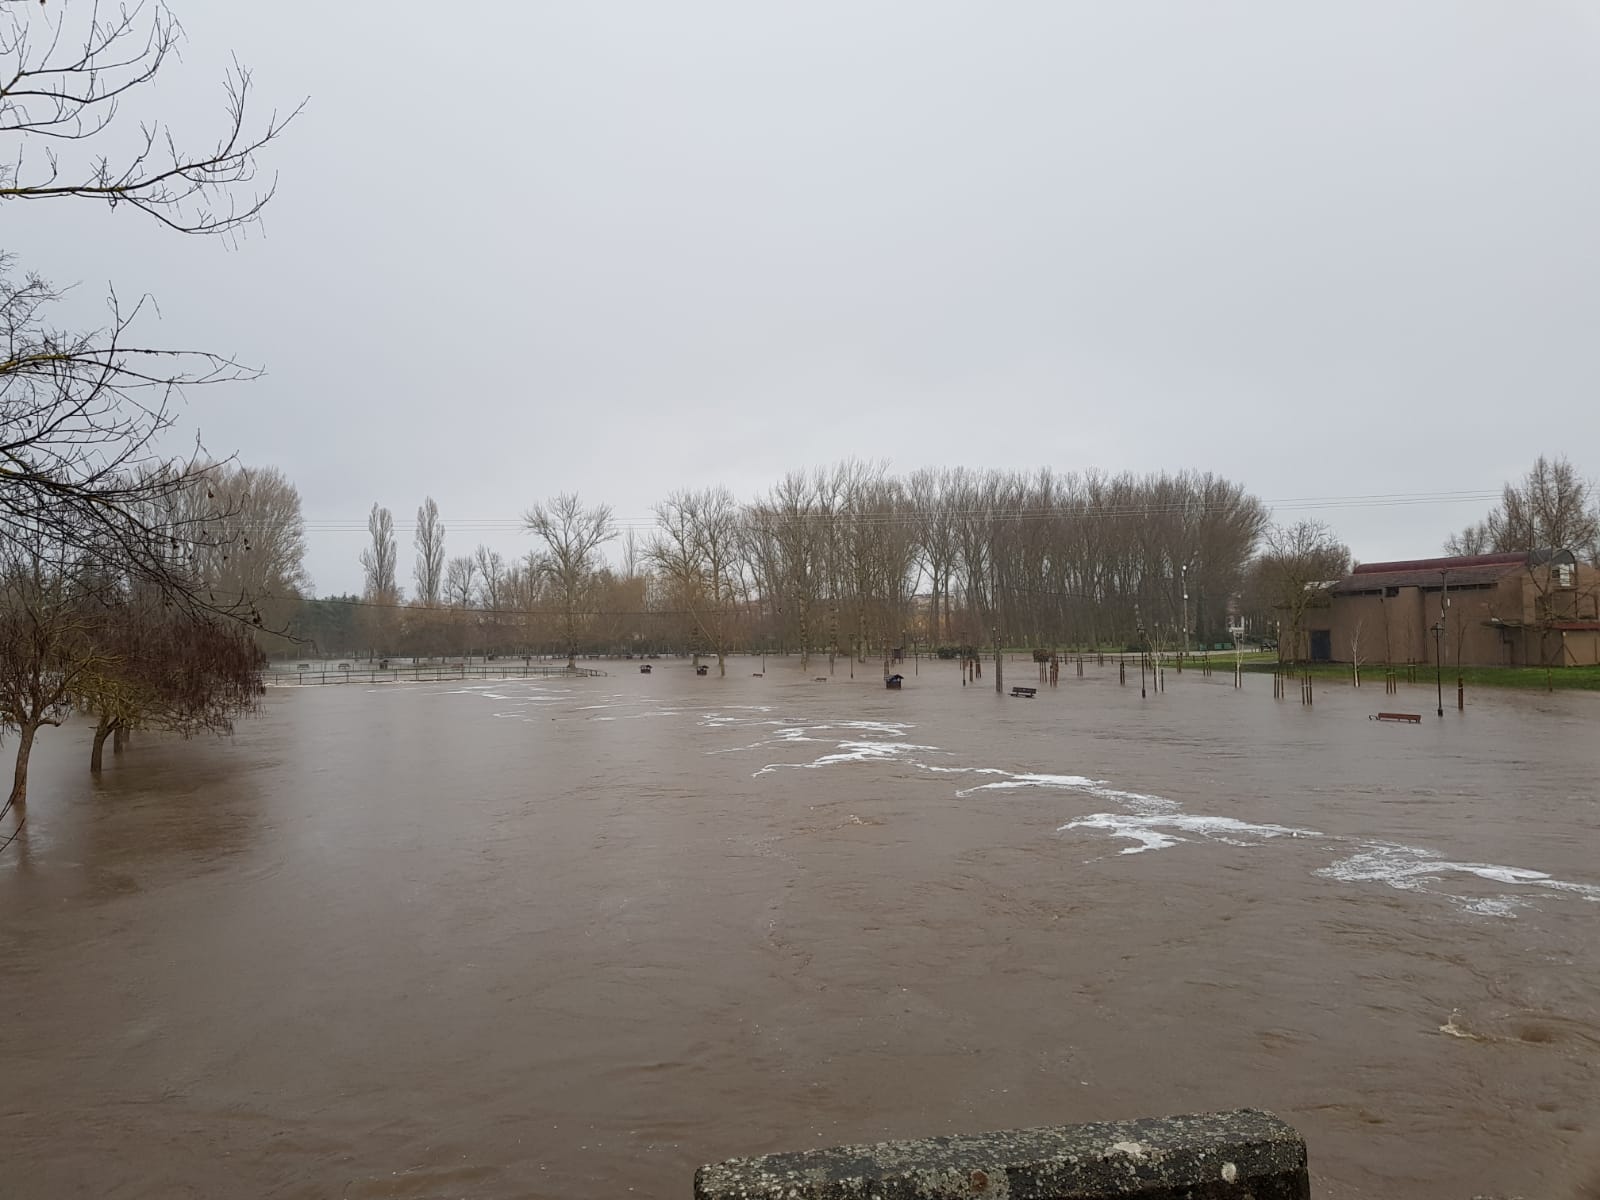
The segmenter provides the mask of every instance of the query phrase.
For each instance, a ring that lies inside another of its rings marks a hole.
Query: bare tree
[[[631,526],[624,531],[622,551],[622,574],[624,578],[633,579],[640,573],[640,568],[645,556],[644,548],[640,543],[635,529]]]
[[[585,510],[577,493],[563,493],[544,504],[536,505],[525,514],[526,528],[544,541],[547,551],[541,568],[558,591],[563,617],[563,628],[569,667],[575,666],[580,601],[586,585],[597,567],[598,547],[615,536],[611,507],[604,504]]]
[[[122,737],[130,730],[154,730],[189,736],[204,732],[231,734],[234,717],[254,709],[262,689],[260,673],[264,657],[243,626],[207,616],[188,616],[143,589],[107,607],[93,636],[100,653],[93,666],[81,674],[74,689],[74,700],[98,718],[91,747],[90,770],[102,770],[104,743],[108,736]]]
[[[1490,528],[1488,521],[1484,520],[1468,526],[1459,533],[1450,535],[1443,544],[1446,554],[1454,556],[1475,556],[1494,552],[1494,535]]]
[[[172,403],[183,388],[250,378],[254,373],[214,354],[146,349],[131,340],[130,329],[142,305],[124,311],[113,296],[108,327],[85,334],[52,327],[46,315],[60,295],[37,275],[16,276],[10,259],[0,254],[0,536],[47,537],[63,546],[118,555],[127,570],[153,583],[187,607],[221,607],[194,592],[190,567],[232,536],[217,523],[229,511],[211,484],[220,469],[197,454],[175,459],[159,452],[159,441],[173,423]],[[246,596],[233,597],[239,613],[254,616]]]
[[[480,544],[474,554],[477,574],[480,580],[479,588],[482,606],[492,611],[498,610],[503,606],[506,584],[506,565],[502,555]]]
[[[674,587],[677,600],[689,611],[698,632],[718,659],[719,675],[725,676],[731,614],[736,605],[741,541],[741,512],[730,491],[719,487],[699,492],[678,492],[656,507],[658,531],[647,552],[650,562]]]
[[[1550,550],[1570,550],[1587,561],[1600,563],[1600,506],[1594,486],[1580,476],[1565,457],[1551,460],[1542,455],[1518,484],[1506,483],[1499,506],[1482,521],[1447,539],[1446,551],[1453,554]]]
[[[375,503],[369,515],[368,528],[370,540],[369,547],[361,552],[360,559],[365,572],[365,598],[372,603],[393,604],[399,600],[396,572],[396,545],[392,514],[389,510]]]
[[[398,617],[395,611],[401,599],[397,578],[397,552],[392,512],[374,502],[368,520],[369,544],[359,557],[365,573],[363,600],[367,606],[360,622],[369,652],[390,650]]]
[[[168,498],[169,523],[209,528],[211,535],[190,554],[193,584],[211,608],[226,612],[252,607],[261,617],[266,631],[287,629],[310,582],[304,570],[305,538],[300,496],[294,485],[276,468],[251,469],[233,464],[207,464],[203,473],[193,476],[188,487]],[[274,636],[262,631],[257,637],[268,641]]]
[[[417,526],[414,536],[416,555],[413,574],[417,586],[416,601],[425,607],[432,608],[439,606],[444,581],[445,563],[445,527],[440,520],[437,506],[432,497],[427,497],[417,512]]]
[[[477,592],[478,561],[473,555],[452,557],[447,564],[443,593],[445,603],[451,607],[463,609],[472,605]]]
[[[252,74],[237,64],[224,78],[224,118],[219,138],[196,149],[182,147],[175,132],[163,122],[144,122],[135,138],[120,140],[108,133],[122,107],[142,91],[154,95],[162,68],[177,60],[183,30],[169,8],[158,0],[143,0],[130,5],[6,2],[0,21],[0,138],[11,137],[17,151],[0,171],[0,201],[81,198],[130,207],[183,234],[226,234],[257,220],[276,188],[275,178],[258,183],[257,154],[280,135],[300,109],[255,124],[249,120]],[[87,153],[66,162],[62,156],[99,139],[120,144],[121,156]]]
[[[184,387],[252,378],[256,373],[223,356],[199,351],[149,348],[132,333],[147,300],[125,304],[112,292],[106,325],[88,332],[54,329],[44,315],[58,295],[40,276],[18,274],[10,257],[0,260],[0,536],[45,536],[68,548],[121,559],[125,568],[191,612],[223,609],[203,595],[201,578],[190,569],[197,553],[226,542],[190,507],[188,524],[169,519],[183,505],[173,502],[204,470],[198,452],[188,459],[165,457],[156,450],[162,434],[172,426],[171,401]],[[252,80],[238,65],[225,80],[226,108],[222,135],[212,144],[190,152],[164,122],[147,120],[131,139],[112,127],[119,112],[138,92],[154,99],[158,74],[177,57],[182,30],[161,0],[145,0],[131,5],[6,3],[0,7],[0,201],[90,198],[136,210],[183,234],[229,234],[255,221],[272,194],[272,183],[256,188],[256,156],[294,117],[246,120]],[[260,614],[244,601],[228,614],[261,624]]]
[[[911,508],[916,515],[916,546],[930,586],[928,635],[936,646],[943,643],[949,620],[948,610],[951,582],[958,560],[955,532],[955,515],[947,504],[949,471],[929,468],[915,472],[908,483]]]
[[[811,648],[818,634],[812,618],[827,589],[824,549],[824,482],[820,472],[812,476],[797,470],[786,475],[751,512],[749,522],[769,540],[772,562],[768,584],[777,594],[775,608],[793,623],[801,660],[801,673],[808,673]]]
[[[1279,658],[1298,661],[1308,653],[1303,646],[1305,621],[1309,610],[1327,604],[1326,593],[1317,585],[1341,578],[1348,570],[1350,559],[1348,548],[1336,540],[1331,530],[1321,522],[1307,520],[1291,525],[1271,525],[1264,532],[1265,548],[1258,561],[1258,568],[1273,606],[1284,615],[1288,628],[1287,638],[1280,638]]]
[[[18,736],[12,787],[0,815],[26,802],[29,763],[37,732],[46,725],[59,725],[72,710],[81,679],[101,665],[103,654],[94,636],[97,619],[92,599],[102,572],[70,543],[64,543],[46,530],[12,530],[0,542],[0,725],[15,730]]]

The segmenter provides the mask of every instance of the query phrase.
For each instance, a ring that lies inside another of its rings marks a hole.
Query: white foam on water
[[[1059,827],[1057,833],[1078,829],[1099,829],[1107,831],[1112,837],[1137,841],[1139,845],[1121,850],[1122,854],[1139,853],[1148,850],[1169,848],[1190,839],[1163,831],[1176,830],[1208,840],[1239,846],[1257,846],[1270,839],[1282,837],[1320,837],[1316,831],[1267,823],[1253,823],[1226,817],[1169,812],[1161,814],[1128,814],[1098,813],[1075,819]]]
[[[1485,1041],[1490,1040],[1483,1036],[1461,1028],[1456,1023],[1456,1014],[1458,1010],[1453,1010],[1446,1023],[1439,1027],[1439,1033],[1464,1040],[1479,1041]]]
[[[1264,822],[1250,822],[1228,817],[1184,814],[1180,813],[1157,821],[1213,839],[1241,845],[1259,845],[1262,841],[1277,838],[1319,838],[1323,836],[1319,831]]]
[[[720,712],[702,713],[699,723],[704,728],[747,728],[757,726],[777,726],[790,723],[776,719],[766,719],[720,713]]]
[[[846,741],[838,743],[838,749],[835,753],[823,755],[808,763],[778,763],[768,764],[752,774],[757,777],[785,769],[815,769],[851,762],[886,761],[902,759],[911,752],[932,750],[937,748],[901,742]]]
[[[1092,829],[1105,831],[1113,838],[1132,840],[1139,844],[1122,849],[1119,853],[1124,855],[1171,848],[1186,840],[1157,830],[1149,819],[1109,813],[1096,813],[1073,821],[1058,828],[1058,832],[1076,829]]]
[[[1320,839],[1357,848],[1354,853],[1316,871],[1317,876],[1353,883],[1376,883],[1400,890],[1437,895],[1472,915],[1509,919],[1532,904],[1533,888],[1600,902],[1600,886],[1561,880],[1537,870],[1489,863],[1455,862],[1427,849],[1392,842],[1324,835],[1316,830],[1209,814],[1187,813],[1170,798],[1113,787],[1108,781],[1077,774],[1011,771],[994,767],[933,764],[911,757],[916,754],[944,754],[941,748],[904,741],[913,723],[846,719],[813,721],[767,715],[774,711],[770,705],[744,705],[698,715],[701,727],[767,731],[757,742],[706,752],[712,754],[748,752],[775,746],[833,744],[834,749],[805,762],[769,763],[753,773],[756,778],[786,769],[811,770],[854,763],[902,763],[927,773],[984,777],[984,781],[956,791],[956,796],[1034,788],[1070,792],[1110,802],[1123,811],[1089,813],[1058,826],[1057,833],[1086,830],[1133,843],[1118,852],[1124,855],[1170,849],[1198,839],[1249,848],[1277,839]],[[525,700],[486,690],[493,685],[476,685],[435,694],[472,694],[537,708],[562,703],[573,689],[527,684]],[[1519,890],[1517,894],[1460,897],[1447,889],[1450,877],[1469,876]],[[598,722],[684,715],[684,709],[648,708],[643,712],[588,718]],[[585,705],[580,711],[662,704],[663,700],[617,696],[610,703]],[[501,712],[494,717],[532,719],[515,712]]]
[[[829,722],[811,728],[826,729],[846,729],[892,736],[898,736],[916,728],[914,724],[907,723],[857,720],[846,720]]]
[[[1478,915],[1510,918],[1516,915],[1517,910],[1527,906],[1527,902],[1511,896],[1491,897],[1465,902],[1462,906],[1465,911]]]
[[[744,728],[766,726],[782,729],[797,729],[811,733],[824,733],[832,731],[875,734],[898,739],[916,726],[908,723],[859,720],[830,720],[808,721],[793,717],[782,718],[747,716],[721,711],[702,713],[700,725],[710,728]],[[748,706],[762,713],[772,712],[771,706]]]
[[[745,745],[706,751],[707,756],[722,755],[762,749],[777,745],[808,743],[822,743],[833,739],[814,738],[807,734],[804,728],[779,728],[774,737]]]
[[[1429,893],[1444,896],[1466,911],[1493,916],[1511,916],[1526,902],[1515,895],[1488,898],[1455,896],[1442,887],[1451,876],[1468,875],[1509,886],[1535,888],[1577,895],[1591,902],[1600,902],[1600,886],[1577,883],[1553,878],[1546,872],[1503,865],[1452,861],[1424,848],[1389,842],[1368,842],[1356,853],[1319,870],[1316,874],[1343,882],[1383,884],[1397,890]]]
[[[976,785],[958,792],[957,797],[966,797],[976,792],[988,790],[1006,790],[1031,787],[1051,788],[1090,795],[1122,804],[1135,811],[1147,814],[1164,814],[1178,811],[1179,806],[1173,801],[1162,797],[1114,788],[1103,781],[1084,776],[1037,773],[1013,773],[991,768],[975,768],[976,773],[1005,775],[1004,780]]]

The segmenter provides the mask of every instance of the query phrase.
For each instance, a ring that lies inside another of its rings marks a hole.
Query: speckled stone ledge
[[[1031,1129],[827,1149],[732,1160],[700,1168],[695,1177],[695,1200],[1089,1200],[1103,1196],[1162,1200],[1309,1200],[1306,1146],[1296,1130],[1269,1113],[1249,1109],[1220,1113]]]

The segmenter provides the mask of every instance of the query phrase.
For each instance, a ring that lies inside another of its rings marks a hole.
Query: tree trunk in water
[[[37,724],[24,724],[20,727],[15,767],[14,780],[7,806],[25,806],[28,764],[32,746],[37,730]]]
[[[102,770],[104,742],[116,727],[106,718],[102,717],[95,731],[91,756],[91,771],[97,773]]]
[[[124,726],[119,725],[115,727],[113,738],[113,750],[114,754],[119,754],[123,752],[127,742],[127,732]]]

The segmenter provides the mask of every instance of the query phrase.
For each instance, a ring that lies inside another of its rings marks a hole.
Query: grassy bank
[[[1468,687],[1501,687],[1537,690],[1552,689],[1600,690],[1600,666],[1553,667],[1548,673],[1543,667],[1466,667],[1458,670],[1447,665],[1442,675],[1446,689],[1453,689],[1459,676]],[[1349,682],[1352,673],[1348,663],[1299,664],[1290,668],[1296,674],[1308,671],[1315,677]],[[1382,684],[1385,670],[1381,665],[1363,665],[1361,672],[1363,687]],[[1247,659],[1244,665],[1246,671],[1270,673],[1275,663],[1258,659]],[[1436,677],[1432,665],[1417,665],[1416,684],[1432,683]],[[1403,683],[1409,679],[1405,667],[1396,668]]]

